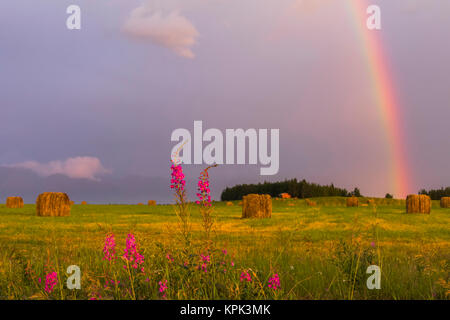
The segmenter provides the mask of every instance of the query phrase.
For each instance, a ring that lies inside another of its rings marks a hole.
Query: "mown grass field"
[[[431,215],[405,214],[404,202],[379,199],[376,207],[345,208],[345,198],[318,198],[316,207],[308,207],[304,200],[274,200],[272,219],[241,219],[241,208],[236,200],[231,207],[222,202],[213,203],[215,220],[213,236],[209,241],[204,239],[200,214],[196,205],[190,206],[192,239],[188,244],[179,237],[178,220],[172,205],[145,206],[131,205],[73,205],[70,217],[36,217],[34,204],[20,209],[9,209],[0,204],[0,299],[448,299],[450,295],[450,209],[439,209],[439,203],[434,201]],[[133,233],[145,260],[137,269],[130,267],[122,258],[128,233]],[[66,267],[77,264],[81,270],[81,290],[66,289]],[[368,290],[366,269],[371,263],[381,267],[381,289]],[[112,262],[103,259],[103,248],[106,235],[112,232],[115,236],[117,259]],[[51,292],[45,290],[45,277],[51,272],[57,272],[58,282]],[[281,287],[276,290],[268,287],[268,280],[275,274],[279,275]],[[242,272],[250,274],[251,281],[241,279]],[[167,288],[161,291],[161,283],[165,283]]]

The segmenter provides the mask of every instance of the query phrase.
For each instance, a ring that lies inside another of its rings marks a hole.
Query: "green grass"
[[[404,214],[404,201],[377,199],[377,207],[345,208],[345,198],[317,198],[317,207],[308,207],[304,200],[274,200],[272,219],[241,219],[241,208],[235,200],[233,207],[221,202],[214,203],[215,226],[212,241],[206,241],[203,237],[200,214],[196,206],[191,206],[192,242],[188,245],[178,238],[178,222],[173,205],[148,206],[126,205],[74,205],[70,217],[36,217],[34,204],[20,209],[9,209],[0,204],[0,299],[7,299],[205,299],[449,299],[450,210],[439,208],[439,203],[434,201],[431,215]],[[119,258],[113,265],[104,260],[102,250],[107,232],[115,233],[118,256],[123,255],[127,233],[133,233],[145,258],[144,272],[130,268],[130,272],[123,268],[124,262]],[[381,290],[367,290],[365,269],[373,263],[382,267]],[[67,276],[64,271],[70,265],[80,265],[82,277],[82,290],[68,290],[65,286]],[[59,282],[51,293],[44,291],[45,274],[58,271]],[[268,278],[276,273],[280,275],[282,289],[272,290],[267,287]],[[206,272],[201,270],[201,254],[210,256]],[[243,271],[251,273],[252,282],[239,281]],[[159,281],[166,280],[168,286],[164,296],[159,291]],[[120,285],[110,286],[110,279],[120,280]],[[173,261],[166,258],[169,253]],[[221,252],[226,248],[227,254]]]

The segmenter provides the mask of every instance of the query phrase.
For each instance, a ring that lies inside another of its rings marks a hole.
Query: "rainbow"
[[[366,10],[369,5],[366,0],[346,0],[345,2],[348,7],[355,22],[359,38],[360,38],[369,69],[370,76],[373,83],[373,93],[386,131],[389,155],[391,159],[391,185],[394,191],[395,198],[404,197],[410,191],[411,183],[411,173],[407,159],[404,132],[399,105],[395,93],[395,89],[390,72],[389,62],[383,49],[380,31],[376,30],[370,30],[366,27],[367,15]]]

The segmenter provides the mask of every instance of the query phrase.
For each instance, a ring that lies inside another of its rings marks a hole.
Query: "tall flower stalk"
[[[138,270],[139,269],[143,274],[145,270],[143,266],[144,260],[144,256],[139,253],[138,245],[137,247],[135,236],[130,232],[127,237],[126,243],[126,247],[122,258],[126,263],[123,268],[127,271],[131,286],[131,291],[130,295],[133,300],[136,300],[136,295],[135,291],[134,282],[135,278],[131,268]]]
[[[175,209],[176,214],[179,220],[179,228],[181,236],[187,248],[190,244],[191,233],[190,214],[188,208],[188,203],[186,199],[186,194],[185,183],[186,185],[185,177],[181,163],[178,157],[179,152],[181,151],[182,146],[173,156],[172,160],[171,171],[171,183],[170,187],[174,192],[174,196],[176,204]]]
[[[205,232],[205,236],[206,240],[209,240],[214,223],[212,212],[210,189],[209,175],[208,171],[210,168],[217,167],[217,163],[215,165],[207,167],[206,169],[201,172],[198,182],[197,187],[198,193],[197,191],[197,196],[198,200],[196,202],[200,207],[200,211],[202,218],[202,225]]]

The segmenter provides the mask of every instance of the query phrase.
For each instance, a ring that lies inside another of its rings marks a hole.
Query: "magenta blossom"
[[[278,274],[273,274],[273,276],[269,278],[268,282],[268,287],[274,290],[278,290],[281,286],[280,279]]]
[[[53,292],[54,288],[56,285],[58,280],[57,279],[57,274],[56,272],[52,272],[46,275],[45,286],[45,290],[48,294],[49,293]]]
[[[162,297],[166,298],[166,292],[164,291],[166,291],[168,287],[167,286],[167,280],[163,280],[165,281],[159,281],[159,291],[162,295]]]
[[[243,281],[251,282],[252,280],[251,276],[248,271],[243,271],[241,274],[240,279],[241,283]]]
[[[171,188],[176,190],[177,191],[184,191],[186,181],[185,180],[185,175],[184,175],[182,166],[179,164],[172,163],[171,170]]]
[[[208,255],[204,256],[206,255],[201,254],[200,256],[202,260],[202,263],[200,267],[198,268],[200,269],[206,273],[208,270],[207,271],[208,264],[210,261],[210,256]]]
[[[139,266],[144,263],[144,256],[139,253],[134,235],[130,233],[127,237],[125,251],[123,257],[130,263],[132,263],[132,267],[137,270]],[[141,265],[141,270],[143,273],[144,269]]]
[[[174,258],[168,253],[166,256],[167,260],[170,262],[174,262]]]
[[[210,186],[208,170],[213,167],[217,166],[218,165],[214,165],[205,169],[201,174],[197,185],[197,189],[198,191],[196,195],[199,200],[196,201],[197,204],[210,207],[211,205]]]
[[[210,262],[210,256],[208,255],[206,256],[201,254],[202,261],[205,262]]]
[[[105,239],[105,242],[103,250],[104,255],[103,260],[113,261],[117,258],[116,253],[116,249],[115,237],[113,233],[108,233]]]

